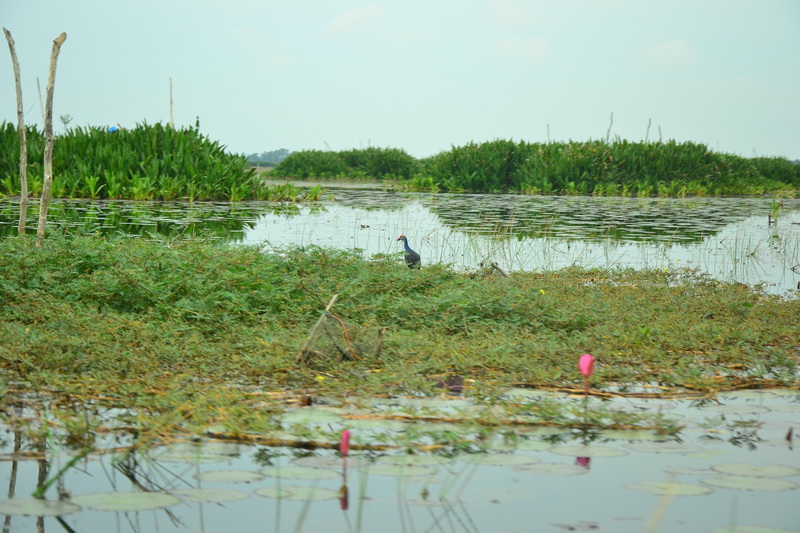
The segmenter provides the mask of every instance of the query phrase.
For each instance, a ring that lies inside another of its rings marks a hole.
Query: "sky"
[[[175,127],[193,126],[199,117],[200,131],[236,154],[276,150],[343,150],[368,147],[399,148],[420,159],[462,145],[501,139],[532,142],[582,141],[612,138],[705,143],[711,150],[746,156],[777,156],[800,159],[800,0],[135,0],[3,0],[0,6],[0,24],[12,33],[20,63],[26,124],[43,124],[37,81],[45,94],[52,42],[62,32],[68,33],[58,59],[54,96],[54,117],[71,116],[70,127],[170,123],[170,78]],[[16,122],[16,95],[9,47],[0,45],[0,121]],[[64,130],[61,120],[55,119],[56,134]]]

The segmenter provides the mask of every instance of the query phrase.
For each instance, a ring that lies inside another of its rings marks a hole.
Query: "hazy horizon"
[[[800,51],[800,2],[792,0],[677,0],[659,3],[642,0],[422,0],[391,1],[310,0],[295,2],[232,0],[222,6],[210,0],[145,0],[125,5],[96,0],[29,0],[0,6],[0,24],[13,34],[20,62],[26,123],[42,125],[37,80],[45,91],[52,40],[63,31],[68,34],[59,57],[54,100],[55,129],[63,130],[59,116],[71,115],[70,127],[169,122],[169,81],[172,77],[175,127],[193,126],[198,116],[202,132],[234,152],[248,154],[274,150],[330,149],[336,151],[370,146],[399,148],[421,158],[458,146],[500,139],[534,142],[605,139],[613,112],[611,138],[690,141],[708,145],[712,150],[746,156],[778,156],[800,160],[800,72],[796,67]],[[16,96],[8,46],[0,56],[0,120],[16,123]]]

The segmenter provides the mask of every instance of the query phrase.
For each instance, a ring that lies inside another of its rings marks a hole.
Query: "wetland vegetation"
[[[580,392],[583,386],[575,364],[580,353],[592,352],[599,358],[591,389],[598,395],[712,395],[719,391],[752,387],[797,386],[799,300],[762,295],[744,285],[720,283],[690,271],[654,271],[565,269],[553,272],[517,272],[505,277],[480,270],[460,274],[441,264],[410,272],[391,255],[367,260],[356,253],[313,247],[268,251],[256,246],[231,246],[194,239],[154,240],[54,234],[38,249],[29,237],[6,239],[0,249],[3,272],[0,281],[0,368],[6,404],[34,392],[56,395],[60,402],[111,405],[136,412],[144,427],[167,433],[218,424],[240,435],[263,432],[288,398],[391,396],[441,394],[453,380],[464,382],[464,394],[490,404],[511,386]],[[334,293],[340,296],[331,310],[340,325],[301,356],[310,332]],[[538,408],[542,424],[577,424],[569,412],[543,404]],[[591,424],[601,427],[638,422],[598,410]]]
[[[611,196],[667,197],[772,194],[792,197],[800,186],[800,164],[781,158],[746,158],[712,151],[704,144],[689,142],[632,142],[618,139],[612,142],[602,141],[547,143],[501,140],[457,146],[419,161],[400,150],[372,148],[339,152],[303,151],[290,154],[270,172],[271,176],[304,179],[311,178],[384,179],[397,180],[397,185],[407,189],[459,192],[510,192],[528,194],[555,194]]]
[[[72,128],[56,138],[53,159],[54,179],[51,192],[53,197],[76,198],[99,198],[143,200],[218,200],[233,201],[252,199],[291,201],[313,197],[314,191],[303,191],[290,185],[266,186],[244,156],[227,153],[223,145],[201,134],[198,128],[173,129],[158,123],[153,125],[143,124],[133,129],[118,129],[112,132],[100,127]],[[19,162],[20,149],[17,129],[11,123],[1,123],[0,128],[0,194],[7,196],[19,195],[20,187]],[[45,144],[44,134],[35,126],[26,128],[29,192],[36,197],[41,194],[44,174],[43,159]]]
[[[526,262],[536,238],[572,246],[575,240],[636,243],[652,239],[666,250],[676,242],[699,243],[726,225],[713,214],[719,209],[736,219],[749,216],[752,206],[664,204],[664,199],[614,199],[624,205],[572,204],[605,199],[497,195],[482,207],[466,194],[428,200],[430,211],[388,192],[378,202],[404,219],[370,223],[335,209],[323,223],[339,240],[319,231],[328,246],[268,244],[300,214],[327,212],[325,201],[298,208],[296,201],[319,199],[321,187],[267,186],[244,161],[197,132],[145,125],[112,133],[100,128],[72,129],[56,140],[54,195],[88,199],[53,203],[49,237],[37,248],[31,235],[4,237],[0,249],[0,416],[2,459],[11,465],[8,499],[0,501],[5,530],[22,530],[44,529],[45,514],[67,530],[106,530],[126,523],[139,532],[139,520],[151,511],[160,531],[194,528],[176,505],[198,505],[200,524],[246,522],[241,529],[286,515],[298,525],[320,519],[328,529],[337,527],[313,501],[333,498],[345,519],[339,530],[394,530],[388,512],[409,506],[409,485],[419,494],[419,509],[435,508],[438,515],[415,513],[414,519],[478,523],[530,526],[530,492],[519,489],[519,477],[547,479],[538,500],[551,524],[568,529],[595,529],[599,520],[652,532],[674,496],[704,495],[698,505],[674,504],[672,523],[718,527],[730,512],[725,490],[792,492],[796,467],[756,464],[743,453],[762,445],[775,446],[771,461],[792,462],[792,422],[777,415],[765,425],[766,401],[779,412],[796,413],[798,381],[800,299],[769,294],[763,286],[720,281],[694,269],[665,268],[588,267],[501,269],[491,260],[456,269],[443,256],[426,255],[423,270],[408,270],[384,241],[399,223],[437,253],[461,253],[488,238],[494,257]],[[496,141],[453,149],[421,162],[393,148],[300,153],[276,175],[368,178],[406,188],[607,196],[775,195],[769,214],[769,248],[786,268],[798,256],[793,224],[781,211],[797,189],[797,164],[777,159],[750,160],[717,154],[695,144],[599,142],[538,145]],[[744,522],[786,525],[789,494],[741,498]],[[590,521],[575,522],[574,510],[558,508],[578,490],[611,495],[627,507],[591,511]],[[14,128],[1,128],[0,195],[13,196],[18,188]],[[342,427],[352,431],[354,529],[348,517],[347,458],[333,455]],[[262,483],[272,476],[277,486],[260,486],[252,494],[275,500],[275,507],[228,503],[249,497],[230,483]],[[707,443],[725,442],[739,449],[727,462],[697,464]],[[31,190],[40,193],[42,141],[32,129]],[[597,358],[587,398],[577,361],[587,351]],[[18,212],[9,198],[0,210],[0,228],[12,228]],[[664,465],[647,454],[697,454],[681,465]],[[734,270],[741,249],[754,258],[764,242],[733,244]],[[596,469],[579,487],[553,478],[587,474]],[[628,508],[654,510],[650,520],[629,517]],[[435,216],[450,232],[431,231],[426,217]],[[691,414],[672,412],[679,400],[691,400]],[[707,476],[700,483],[672,482],[673,476]],[[245,230],[259,227],[266,237],[250,242]],[[544,453],[563,456],[568,462],[541,462]],[[266,208],[250,199],[289,200]],[[469,241],[463,250],[448,240],[456,234]],[[402,531],[413,517],[410,509],[399,516]],[[396,489],[375,478],[398,477]],[[339,196],[346,209],[362,200]],[[500,467],[511,477],[499,478],[488,470]],[[631,453],[622,470],[612,461]],[[203,502],[218,504],[204,518]],[[489,501],[474,489],[491,489]]]

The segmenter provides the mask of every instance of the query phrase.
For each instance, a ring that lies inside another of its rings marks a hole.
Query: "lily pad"
[[[536,464],[541,460],[535,457],[518,455],[504,454],[474,454],[472,455],[466,455],[461,457],[461,461],[470,464],[488,465],[509,466],[514,466],[528,464]]]
[[[163,446],[150,452],[150,456],[154,460],[162,462],[177,462],[204,463],[223,462],[237,456],[241,453],[241,445],[230,443],[207,443],[203,444],[187,443],[180,443],[176,445]]]
[[[404,431],[409,429],[409,423],[401,420],[387,419],[363,418],[349,418],[343,421],[349,429],[373,429],[387,431]]]
[[[333,470],[299,466],[293,466],[279,467],[269,466],[261,469],[260,473],[269,477],[276,477],[284,479],[332,479],[341,476]],[[343,460],[340,460],[340,464],[343,464]]]
[[[663,453],[691,453],[703,450],[699,446],[672,441],[666,442],[638,442],[626,444],[626,447],[634,451],[640,452]]]
[[[761,491],[776,491],[791,490],[797,488],[798,484],[794,482],[782,479],[762,477],[743,476],[733,475],[722,475],[701,480],[706,484],[714,487],[740,490]]]
[[[299,458],[292,460],[293,465],[299,466],[340,471],[343,467],[344,461],[343,457],[325,456],[309,456],[305,457]],[[347,461],[347,465],[348,469],[353,469],[362,467],[370,464],[369,460],[361,457],[356,457],[348,456]]]
[[[800,475],[800,469],[789,466],[769,464],[770,465],[757,465],[741,463],[725,463],[713,466],[712,470],[725,474],[741,476],[764,477],[784,477]]]
[[[285,425],[294,424],[316,424],[341,423],[343,420],[339,413],[331,411],[330,409],[310,408],[300,408],[286,412],[281,418],[281,422]]]
[[[665,471],[672,474],[681,475],[713,475],[713,471],[703,468],[695,468],[679,465],[677,466],[669,467],[665,469]]]
[[[600,431],[600,436],[609,439],[617,440],[640,441],[663,441],[665,437],[654,430],[642,429],[608,429]]]
[[[699,459],[706,459],[729,454],[731,453],[727,450],[721,449],[702,449],[697,451],[684,454],[688,457]]]
[[[608,446],[574,445],[570,446],[560,446],[549,450],[553,453],[560,455],[579,457],[620,457],[630,454],[625,450]]]
[[[45,500],[32,498],[23,498],[19,499],[0,500],[0,514],[11,515],[40,516],[60,516],[78,512],[81,510],[80,506],[70,502]]]
[[[168,507],[180,502],[179,498],[171,494],[156,492],[114,492],[110,493],[96,493],[73,496],[72,502],[95,510],[128,512],[153,510]]]
[[[428,466],[401,465],[383,464],[375,464],[370,466],[368,470],[370,474],[394,476],[410,476],[417,477],[434,476],[438,471],[438,469]]]
[[[643,492],[660,495],[692,496],[713,493],[713,489],[699,485],[687,483],[650,481],[644,481],[632,485],[628,485],[627,488]]]
[[[589,469],[580,465],[565,463],[543,463],[518,466],[514,468],[515,471],[528,474],[543,475],[557,475],[564,476],[583,475],[588,473]]]
[[[245,483],[259,481],[265,477],[258,472],[241,470],[215,470],[213,471],[201,472],[194,477],[200,481],[211,482]]]
[[[553,445],[549,443],[543,441],[527,440],[523,440],[518,443],[517,449],[525,451],[546,451],[552,449]]]
[[[382,464],[414,466],[441,466],[447,464],[452,463],[452,460],[438,455],[408,455],[389,455],[379,457],[376,461],[377,464]]]
[[[231,489],[203,488],[192,488],[188,489],[173,490],[169,493],[177,496],[182,500],[188,502],[203,502],[218,503],[230,501],[234,501],[249,498],[248,494],[242,491]]]
[[[339,491],[324,488],[304,486],[291,485],[287,486],[282,486],[280,489],[268,487],[260,488],[254,491],[255,494],[267,498],[308,501],[313,500],[327,500],[336,499],[340,497]]]

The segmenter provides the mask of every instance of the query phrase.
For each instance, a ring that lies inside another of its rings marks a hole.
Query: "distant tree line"
[[[291,154],[291,153],[288,149],[282,148],[281,149],[269,151],[265,151],[260,153],[253,153],[246,156],[247,161],[251,163],[259,163],[278,164]]]

